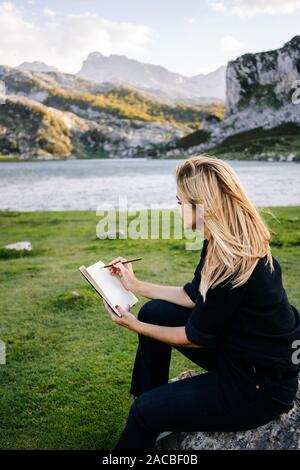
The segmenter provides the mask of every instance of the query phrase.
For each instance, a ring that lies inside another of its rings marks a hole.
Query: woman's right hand
[[[112,275],[118,275],[119,279],[122,284],[127,290],[134,291],[138,282],[138,280],[135,275],[132,267],[132,263],[126,263],[125,265],[120,262],[128,261],[124,258],[119,256],[107,264],[113,264],[114,266],[107,268]]]

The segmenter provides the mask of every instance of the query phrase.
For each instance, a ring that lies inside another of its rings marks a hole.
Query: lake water
[[[0,163],[0,209],[5,209],[25,211],[42,210],[96,210],[110,204],[110,208],[119,208],[119,201],[126,201],[128,210],[153,208],[176,207],[176,189],[174,171],[176,165],[182,160],[120,159],[109,159],[105,160],[84,160],[25,162]],[[282,162],[232,161],[228,160],[239,176],[252,202],[257,206],[292,205],[300,205],[300,164],[293,162]]]

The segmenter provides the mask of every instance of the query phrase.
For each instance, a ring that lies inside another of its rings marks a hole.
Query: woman
[[[114,449],[153,449],[158,435],[165,431],[235,431],[251,429],[262,425],[292,408],[297,393],[299,366],[293,359],[293,342],[300,339],[300,315],[298,310],[289,303],[282,281],[280,264],[271,254],[269,243],[271,235],[261,216],[249,199],[237,175],[229,164],[214,157],[196,155],[180,163],[176,168],[177,198],[184,225],[193,230],[199,226],[197,204],[204,208],[204,241],[199,262],[195,270],[193,280],[182,287],[158,285],[137,279],[130,264],[122,265],[126,258],[119,257],[112,261],[111,275],[118,275],[124,287],[151,300],[142,305],[137,318],[129,311],[119,308],[122,318],[116,316],[104,301],[105,307],[114,322],[138,333],[139,343],[134,365],[130,393],[135,397],[124,429]],[[168,383],[169,368],[172,346],[206,371],[201,374]]]

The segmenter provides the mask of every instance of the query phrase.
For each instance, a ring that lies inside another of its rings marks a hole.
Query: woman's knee
[[[158,431],[153,420],[153,413],[154,411],[150,405],[149,401],[144,398],[143,393],[136,398],[131,406],[130,413],[131,419],[134,419],[138,423],[139,427],[144,429],[147,433],[157,433]]]
[[[141,321],[148,323],[152,323],[157,322],[159,318],[162,311],[161,306],[161,300],[159,299],[152,299],[148,301],[140,308],[140,309],[138,313],[138,319]]]
[[[191,309],[184,307],[178,305],[172,302],[166,300],[160,299],[151,299],[144,304],[140,309],[138,315],[138,319],[143,322],[156,324],[164,326],[181,326],[185,325],[187,320],[191,313]]]

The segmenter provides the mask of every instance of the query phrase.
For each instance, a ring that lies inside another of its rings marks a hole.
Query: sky
[[[38,60],[57,67],[62,71],[72,73],[78,72],[82,63],[90,52],[98,51],[105,55],[118,54],[144,62],[163,66],[169,70],[187,76],[210,72],[245,53],[264,51],[278,48],[300,32],[300,0],[103,0],[20,0],[0,1],[0,64],[14,66],[26,61]]]

